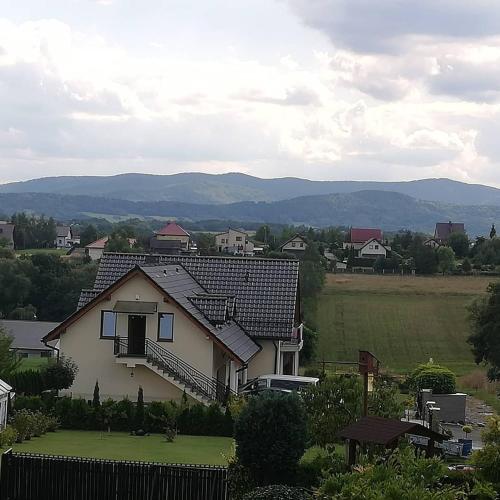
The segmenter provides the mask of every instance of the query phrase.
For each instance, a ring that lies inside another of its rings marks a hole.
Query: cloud
[[[321,31],[327,35],[335,45],[363,53],[380,52],[397,53],[408,49],[411,45],[412,39],[431,37],[463,39],[494,36],[500,33],[500,4],[495,0],[421,0],[414,2],[395,0],[385,0],[378,2],[371,0],[288,0],[289,4],[305,24]]]

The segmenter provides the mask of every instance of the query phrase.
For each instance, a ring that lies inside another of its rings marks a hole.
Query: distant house
[[[220,233],[215,236],[215,243],[219,253],[226,253],[234,255],[253,256],[255,248],[253,242],[249,240],[247,232],[230,228],[226,232]]]
[[[367,258],[376,259],[380,257],[388,258],[387,257],[391,250],[390,246],[386,245],[380,240],[376,238],[372,238],[366,242],[358,251],[358,257],[363,258]]]
[[[76,229],[66,225],[56,225],[56,238],[53,244],[58,248],[69,248],[76,244],[80,244],[80,238],[79,234]]]
[[[163,228],[156,232],[150,241],[150,251],[155,254],[177,255],[184,253],[189,252],[191,248],[191,241],[190,234],[175,222],[168,222]]]
[[[383,234],[381,229],[369,228],[351,228],[343,245],[343,249],[353,249],[357,251],[361,249],[371,240],[378,240],[380,243],[383,239]]]
[[[280,251],[283,252],[293,254],[298,257],[302,256],[307,248],[307,242],[305,238],[299,234],[296,234],[282,245],[281,244]]]
[[[11,350],[16,352],[21,357],[49,357],[53,356],[53,349],[48,347],[42,343],[42,338],[59,325],[57,322],[33,321],[17,320],[0,320],[0,325],[13,340],[11,346]]]
[[[451,221],[445,223],[436,223],[434,238],[440,245],[447,243],[449,238],[451,234],[459,233],[460,234],[465,234],[465,228],[464,223],[455,223]]]
[[[6,240],[6,244],[7,248],[14,249],[14,233],[15,225],[11,224],[6,221],[0,221],[0,240]],[[0,243],[0,247],[2,246]]]
[[[109,239],[109,235],[99,239],[85,246],[85,253],[89,256],[91,260],[97,260],[101,258],[104,252],[107,243]],[[131,248],[135,245],[136,239],[132,238],[128,238],[128,241]]]
[[[424,245],[433,249],[436,249],[440,247],[442,245],[434,238],[428,238],[428,239],[424,241]]]

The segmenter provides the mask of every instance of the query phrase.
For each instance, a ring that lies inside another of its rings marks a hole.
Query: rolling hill
[[[171,175],[125,174],[104,177],[92,176],[81,176],[49,177],[14,183],[0,185],[0,193],[50,193],[70,195],[86,195],[134,201],[179,201],[192,200],[202,204],[225,204],[245,201],[266,202],[280,201],[297,197],[333,194],[345,194],[368,190],[397,192],[421,200],[462,205],[500,205],[500,189],[476,184],[468,184],[447,179],[427,179],[404,182],[315,181],[296,178],[263,179],[239,173],[233,173],[216,175],[199,173],[182,173]]]
[[[242,202],[223,205],[197,204],[166,201],[142,202],[86,196],[74,196],[45,193],[0,193],[0,214],[10,215],[15,212],[25,211],[52,216],[60,220],[66,220],[97,216],[118,216],[185,219],[190,221],[229,220],[242,222],[262,222],[298,225],[302,224],[320,227],[343,225],[381,227],[386,231],[404,229],[427,232],[432,232],[436,222],[452,220],[464,222],[470,236],[488,233],[492,223],[500,221],[500,206],[464,206],[423,201],[399,193],[380,191],[358,191],[360,192],[298,197],[293,199],[271,202]]]

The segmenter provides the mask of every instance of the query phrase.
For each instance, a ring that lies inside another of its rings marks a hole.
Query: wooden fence
[[[227,500],[227,468],[211,466],[118,461],[20,453],[15,453],[9,450],[2,455],[0,475],[0,500],[7,500]]]

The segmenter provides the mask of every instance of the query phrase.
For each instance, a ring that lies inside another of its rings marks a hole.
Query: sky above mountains
[[[500,186],[500,142],[497,137],[500,118],[500,3],[495,0],[422,0],[415,2],[395,0],[166,0],[6,0],[0,14],[0,183],[52,175],[105,175],[128,172],[173,173],[182,171],[221,172],[238,171],[264,177],[296,176],[317,179],[403,180],[438,176]]]

